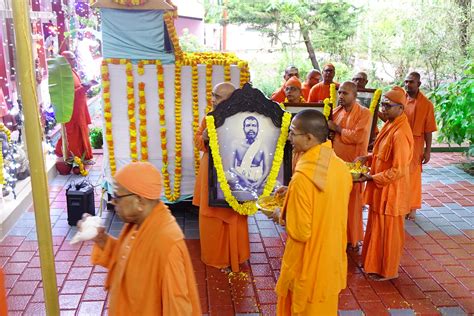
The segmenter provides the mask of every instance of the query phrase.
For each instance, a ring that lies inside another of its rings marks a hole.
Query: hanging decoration
[[[130,60],[126,60],[126,72],[127,90],[128,112],[129,124],[130,146],[130,156],[133,162],[138,160],[137,143],[136,117],[135,108],[135,98],[133,70],[132,64]]]
[[[139,127],[140,139],[141,157],[141,161],[148,161],[148,149],[147,138],[148,140],[147,131],[146,108],[145,87],[145,83],[139,82],[138,86],[139,88],[139,116],[140,120]]]

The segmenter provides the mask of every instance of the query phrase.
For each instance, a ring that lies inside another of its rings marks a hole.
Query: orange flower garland
[[[198,84],[198,79],[199,81],[197,64],[192,64],[192,100],[193,106],[192,104],[193,118],[193,135],[197,135],[196,134],[199,128],[199,113]],[[195,146],[193,146],[194,156],[195,177],[196,175],[197,177],[200,163],[200,153],[199,149]]]
[[[165,127],[166,122],[165,121],[165,113],[164,86],[164,76],[163,67],[160,61],[156,60],[157,74],[158,89],[159,103],[159,120],[161,127]]]
[[[168,157],[166,147],[166,127],[161,127],[161,133],[162,149],[165,149],[162,154],[163,158],[163,163],[162,170],[165,196],[168,201],[173,202],[179,199],[181,192],[182,161],[182,138],[181,134],[182,120],[181,82],[181,68],[182,64],[180,62],[176,62],[175,67],[175,138],[175,163],[174,184],[173,193],[171,190],[170,176],[168,170]]]
[[[139,88],[139,116],[140,120],[139,129],[140,134],[141,154],[141,161],[148,161],[148,153],[147,138],[148,140],[147,131],[146,108],[145,87],[145,83],[139,82],[138,86]]]
[[[224,66],[224,81],[229,82],[231,82],[231,76],[230,67],[230,63],[225,63]]]
[[[212,109],[212,88],[213,90],[212,83],[212,78],[213,68],[212,64],[206,64],[206,99],[207,103],[206,108],[206,116]]]
[[[165,13],[163,18],[167,28],[170,39],[172,43],[174,49],[174,53],[177,61],[179,61],[183,60],[183,51],[182,51],[180,46],[179,41],[174,24],[173,18],[173,14],[172,12],[168,12],[166,13]]]
[[[138,160],[137,143],[136,116],[135,118],[135,106],[134,85],[133,70],[131,61],[127,61],[126,66],[127,88],[128,112],[129,123],[130,145],[130,156],[133,162]]]
[[[105,131],[105,136],[109,157],[109,163],[112,176],[116,173],[116,164],[115,159],[113,138],[112,131],[112,118],[110,96],[110,80],[108,68],[108,63],[111,60],[103,59],[101,67],[102,76],[103,94],[104,109]]]

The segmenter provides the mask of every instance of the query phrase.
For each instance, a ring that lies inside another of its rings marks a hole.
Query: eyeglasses
[[[129,193],[131,194],[119,195],[112,195],[111,199],[116,201],[122,198],[134,195],[137,195],[134,193]]]
[[[385,102],[381,102],[382,107],[385,108],[389,109],[390,108],[397,106],[401,106],[400,104],[394,103]]]
[[[295,134],[291,129],[289,132],[289,136],[291,137],[303,135],[306,135],[306,133]]]

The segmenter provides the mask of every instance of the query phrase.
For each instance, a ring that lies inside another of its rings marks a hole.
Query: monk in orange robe
[[[342,83],[338,91],[338,106],[333,113],[333,121],[328,121],[329,129],[335,133],[333,144],[334,151],[338,157],[347,162],[352,162],[358,157],[367,155],[368,145],[372,120],[372,116],[369,110],[356,102],[357,94],[357,87],[355,83],[349,81]],[[347,229],[348,247],[355,251],[359,249],[359,242],[363,240],[363,222],[362,213],[363,201],[362,194],[364,187],[362,183],[354,183],[349,200]]]
[[[347,265],[346,245],[347,241],[347,208],[352,185],[352,178],[346,165],[333,151],[330,141],[326,141],[329,133],[325,117],[317,110],[308,109],[299,112],[294,118],[291,124],[289,138],[295,151],[303,153],[297,164],[289,185],[279,220],[281,224],[286,224],[287,238],[280,274],[276,287],[277,299],[277,315],[337,315],[339,292],[346,287]]]
[[[305,103],[306,101],[302,94],[302,85],[298,78],[296,77],[292,77],[287,81],[285,82],[284,86],[285,98],[284,103]]]
[[[109,293],[109,315],[201,315],[200,302],[193,268],[182,231],[166,205],[160,200],[162,185],[160,172],[149,162],[133,162],[120,169],[114,177],[115,183],[113,202],[117,214],[125,223],[118,239],[106,234],[104,228],[99,228],[91,256],[91,262],[109,269],[105,286]],[[81,230],[81,221],[78,225]]]
[[[290,66],[285,69],[284,77],[283,75],[284,82],[283,85],[272,94],[271,99],[272,100],[280,104],[280,103],[284,102],[286,96],[285,93],[285,84],[290,78],[294,77],[299,78],[299,71],[297,67],[293,66]]]
[[[422,183],[421,179],[422,165],[428,163],[430,158],[432,139],[432,133],[437,130],[434,112],[434,107],[431,101],[421,92],[419,88],[421,84],[420,78],[420,74],[416,72],[411,72],[405,79],[405,87],[407,94],[407,104],[405,108],[405,113],[407,116],[413,133],[414,143],[413,158],[410,167],[410,177],[411,181],[410,186],[411,199],[409,219],[415,219],[415,214],[416,210],[421,208],[422,196]]]
[[[308,102],[321,102],[325,99],[330,97],[330,84],[335,83],[338,88],[339,84],[333,81],[335,74],[335,68],[333,64],[326,64],[323,69],[323,81],[313,86],[310,91],[309,95]]]
[[[367,163],[371,166],[370,175],[364,175],[359,181],[367,181],[365,196],[366,202],[369,206],[369,216],[363,246],[362,256],[364,270],[373,280],[382,281],[398,277],[398,270],[404,242],[404,216],[410,212],[410,202],[408,198],[410,194],[410,176],[409,169],[413,151],[413,138],[407,117],[404,113],[404,107],[406,103],[405,91],[401,87],[396,86],[385,94],[382,104],[382,110],[387,120],[376,139],[372,155],[357,158],[363,163]]]
[[[309,100],[309,95],[311,88],[315,85],[319,83],[321,76],[321,74],[319,70],[313,69],[308,72],[308,73],[305,81],[302,86],[302,89],[301,89],[303,97],[306,99],[304,100]]]
[[[199,150],[203,152],[196,181],[193,200],[193,205],[199,206],[199,221],[201,252],[201,260],[207,265],[222,269],[230,267],[233,272],[238,272],[240,269],[239,265],[249,259],[250,255],[250,249],[247,216],[241,215],[230,208],[216,207],[209,206],[208,179],[208,172],[209,154],[207,150],[206,144],[209,140],[207,132],[206,122],[204,118],[194,138],[195,144]],[[214,88],[212,99],[212,104],[214,108],[220,103],[228,99],[236,88],[230,83],[226,82],[216,85]]]
[[[62,54],[71,65],[73,75],[75,92],[74,95],[74,105],[71,120],[65,124],[68,149],[73,155],[82,158],[84,154],[84,160],[92,160],[92,149],[90,143],[88,125],[92,123],[88,109],[86,91],[92,86],[93,82],[86,83],[82,84],[79,76],[74,69],[76,68],[76,57],[71,51],[65,51]],[[55,154],[58,156],[62,156],[62,138],[56,143]]]

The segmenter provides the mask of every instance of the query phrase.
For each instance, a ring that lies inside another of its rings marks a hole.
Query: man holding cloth
[[[358,157],[367,155],[368,146],[372,116],[369,110],[356,102],[357,94],[357,87],[355,83],[347,81],[342,84],[338,91],[338,106],[333,113],[333,120],[328,122],[329,129],[335,133],[333,144],[334,150],[338,157],[347,162],[352,162]],[[360,183],[354,183],[349,200],[347,232],[348,242],[348,248],[357,251],[359,248],[359,243],[363,238],[363,226],[362,211],[363,201],[362,194],[364,186]]]
[[[413,152],[413,138],[408,119],[404,112],[406,101],[405,91],[400,87],[396,86],[385,94],[381,104],[383,113],[387,120],[376,139],[374,146],[373,153],[367,156],[357,158],[364,164],[368,163],[371,169],[370,173],[361,177],[360,181],[367,181],[365,196],[366,202],[369,206],[369,214],[364,241],[362,255],[364,271],[374,280],[381,281],[397,278],[399,265],[402,253],[404,241],[404,217],[410,210],[410,180],[410,164]]]
[[[99,228],[91,258],[92,263],[106,267],[108,271],[105,287],[109,292],[109,315],[201,315],[200,305],[192,263],[185,243],[183,233],[166,205],[160,200],[162,185],[160,172],[149,162],[132,162],[118,171],[114,177],[115,187],[113,202],[117,214],[125,223],[118,239],[106,234],[103,227]]]
[[[299,112],[294,118],[291,124],[289,138],[294,151],[304,153],[297,163],[285,197],[284,205],[279,219],[281,224],[286,223],[287,239],[279,278],[276,287],[277,299],[277,315],[337,315],[339,292],[346,287],[347,265],[346,247],[347,241],[346,227],[347,223],[347,210],[350,192],[352,187],[352,178],[346,165],[333,151],[331,144],[327,139],[329,133],[326,120],[323,114],[316,110],[307,109]]]

